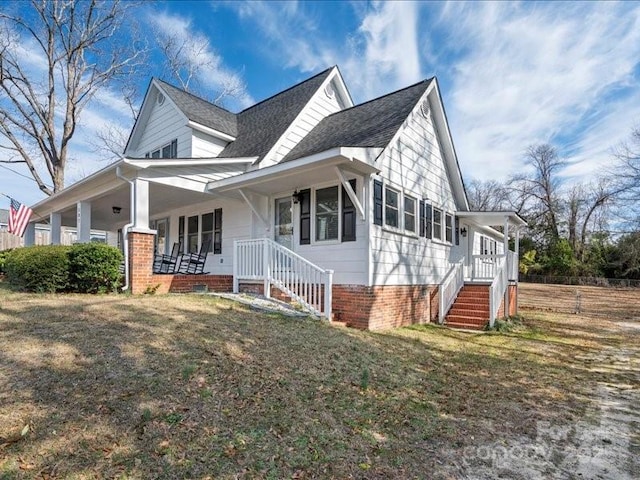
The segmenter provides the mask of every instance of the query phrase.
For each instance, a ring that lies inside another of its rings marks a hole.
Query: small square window
[[[398,228],[399,212],[399,193],[389,188],[385,188],[385,225]]]

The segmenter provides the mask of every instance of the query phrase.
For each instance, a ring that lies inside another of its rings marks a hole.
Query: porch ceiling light
[[[112,208],[112,212],[117,215],[118,214],[120,214],[122,209],[118,206],[113,206]]]

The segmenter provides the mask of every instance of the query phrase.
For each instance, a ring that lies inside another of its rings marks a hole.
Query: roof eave
[[[312,166],[317,167],[344,164],[351,164],[358,172],[366,174],[379,172],[379,167],[375,165],[374,160],[382,150],[381,148],[343,147],[337,147],[308,156],[262,168],[229,178],[210,182],[205,189],[209,192],[218,191],[225,191],[267,181],[271,177],[282,175],[294,170]]]

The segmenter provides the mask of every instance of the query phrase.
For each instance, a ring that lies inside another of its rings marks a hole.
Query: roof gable
[[[162,90],[185,115],[188,119],[192,121],[234,137],[237,135],[237,119],[235,114],[227,110],[161,80],[155,80]]]
[[[431,83],[430,79],[361,104],[335,113],[324,118],[282,161],[288,161],[307,156],[337,147],[378,147],[383,148],[387,146]]]
[[[237,115],[237,136],[235,141],[230,143],[220,154],[221,157],[239,157],[258,156],[258,162],[262,160],[279,140],[330,74],[335,67],[332,67],[255,105],[244,110]]]

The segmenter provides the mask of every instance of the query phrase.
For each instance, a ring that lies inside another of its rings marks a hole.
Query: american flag
[[[33,212],[30,208],[12,198],[10,200],[10,206],[8,228],[8,232],[21,237],[23,236],[31,216]]]

